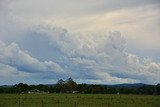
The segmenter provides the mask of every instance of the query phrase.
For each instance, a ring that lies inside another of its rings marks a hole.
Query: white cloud
[[[154,66],[148,65],[148,66],[144,63],[140,63],[140,58],[137,56],[133,54],[128,53],[125,51],[126,47],[126,42],[125,38],[120,35],[122,34],[116,31],[105,35],[72,35],[66,31],[64,32],[63,33],[64,30],[60,28],[54,28],[54,30],[50,29],[51,30],[47,29],[45,32],[45,36],[46,34],[50,39],[51,44],[54,48],[54,46],[58,46],[59,50],[64,54],[67,56],[67,60],[71,60],[75,65],[75,66],[80,69],[76,71],[72,71],[72,73],[77,74],[81,73],[79,70],[83,68],[85,68],[91,71],[86,75],[94,76],[99,79],[102,80],[110,82],[115,82],[115,83],[121,80],[121,82],[137,82],[154,83],[158,83],[159,81],[159,74],[160,70],[155,65],[157,64],[156,62]],[[157,73],[155,73],[151,72],[151,68],[157,71]],[[68,65],[72,64],[70,61]],[[61,31],[58,34],[57,31]]]
[[[11,66],[0,63],[0,69],[1,67],[0,72],[0,78],[9,78],[7,79],[17,77],[23,77],[21,78],[25,77],[30,76],[28,75],[30,74],[19,71],[15,68]]]
[[[17,69],[27,72],[45,72],[43,73],[48,72],[60,73],[65,71],[56,63],[52,61],[46,61],[42,62],[37,59],[32,57],[24,51],[22,51],[16,43],[11,43],[10,45],[6,46],[5,43],[1,42],[0,45],[1,43],[0,48],[1,46],[0,55],[0,62],[6,64],[16,67],[17,67]]]
[[[3,68],[6,67],[8,74],[14,72],[22,72],[39,73],[45,74],[46,78],[52,78],[52,73],[58,77],[63,75],[72,76],[78,79],[82,79],[88,81],[104,82],[109,83],[132,82],[156,83],[160,82],[160,65],[159,63],[148,59],[142,60],[144,56],[148,51],[159,55],[160,45],[158,45],[160,40],[159,35],[159,1],[142,0],[141,2],[136,0],[132,1],[127,0],[119,1],[114,0],[110,1],[103,0],[99,1],[94,0],[94,2],[90,0],[78,1],[70,0],[70,2],[64,0],[60,1],[26,0],[28,1],[16,0],[14,2],[1,0],[0,3],[0,39],[6,43],[0,42],[0,63]],[[47,41],[43,41],[42,47],[37,45],[38,49],[31,46],[36,44],[39,39],[36,39],[41,36],[48,39]],[[40,52],[44,51],[42,48],[44,43],[46,52],[41,55],[40,58],[35,53],[33,58],[33,50]],[[24,51],[25,50],[23,42],[28,46],[30,50]],[[139,52],[142,54],[141,58],[135,54]],[[31,41],[34,36],[36,41]],[[48,60],[50,61],[45,61],[46,55]],[[114,31],[116,28],[120,32]],[[26,37],[30,38],[27,42]],[[1,72],[5,70],[0,68]],[[125,34],[123,37],[120,33]],[[113,31],[113,32],[108,33],[108,31]],[[43,61],[39,60],[43,58]],[[5,75],[4,71],[2,75]]]
[[[1,63],[0,64],[0,84],[3,85],[12,85],[19,82],[24,82],[22,81],[27,82],[25,80],[31,79],[30,78],[31,74],[29,73],[23,72],[18,70],[14,67]]]
[[[112,84],[113,83],[137,83],[141,81],[135,79],[129,78],[120,78],[115,76],[111,76],[110,74],[106,72],[97,71],[94,73],[97,73],[95,74],[99,76],[101,81]]]
[[[134,67],[139,66],[139,58],[135,55],[129,54],[127,59],[127,63],[131,66],[136,66]]]
[[[96,64],[97,63],[93,60],[89,60],[84,58],[76,57],[78,58],[72,58],[70,59],[74,62],[73,63],[79,66],[82,65],[92,65],[92,66]]]
[[[15,35],[18,36],[24,35],[20,33],[26,31],[22,31],[28,27],[34,27],[31,25],[43,25],[47,24],[50,26],[54,26],[56,25],[67,29],[71,32],[78,32],[82,33],[91,32],[100,32],[105,34],[106,32],[111,31],[117,30],[125,34],[129,48],[126,48],[129,52],[143,56],[157,55],[157,53],[160,53],[160,45],[158,45],[160,40],[159,33],[160,35],[159,28],[159,0],[145,0],[137,1],[139,0],[131,1],[127,0],[117,1],[116,0],[110,1],[103,0],[99,1],[94,0],[94,2],[90,0],[80,1],[68,0],[70,1],[61,0],[63,1],[52,1],[48,0],[44,1],[42,0],[26,0],[28,1],[20,0],[15,0],[14,2],[6,0],[1,0],[1,12],[0,29],[1,33],[0,37],[6,41],[11,41],[15,39]],[[18,31],[20,34],[17,34]],[[86,38],[87,39],[90,37]],[[87,45],[86,48],[87,50]]]
[[[0,41],[0,59],[1,63],[2,63],[16,67],[19,71],[34,72],[43,72],[45,73],[52,72],[56,74],[62,75],[66,74],[75,77],[78,79],[82,79],[86,80],[89,79],[98,81],[99,80],[106,83],[136,82],[153,83],[158,83],[160,78],[159,74],[160,70],[159,64],[155,62],[149,62],[145,61],[145,63],[141,63],[139,57],[133,54],[127,53],[125,49],[126,49],[126,39],[122,36],[120,32],[115,31],[109,33],[105,35],[91,34],[87,35],[77,34],[71,34],[66,30],[61,28],[53,27],[55,28],[50,27],[40,26],[37,28],[32,30],[36,32],[36,33],[45,37],[49,38],[49,45],[57,48],[60,52],[59,57],[66,57],[59,61],[60,65],[52,61],[46,61],[42,62],[37,59],[32,57],[26,52],[21,50],[16,43],[12,43],[8,45]],[[81,74],[78,78],[76,77]]]

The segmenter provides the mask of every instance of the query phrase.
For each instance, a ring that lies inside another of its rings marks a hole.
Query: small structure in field
[[[28,91],[29,94],[35,94],[46,93],[50,93],[48,92],[42,91],[36,89]]]
[[[74,91],[71,93],[79,93],[79,91]]]

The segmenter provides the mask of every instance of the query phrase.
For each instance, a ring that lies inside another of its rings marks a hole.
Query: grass
[[[117,95],[99,94],[0,94],[0,107],[160,107],[160,96],[146,95]]]

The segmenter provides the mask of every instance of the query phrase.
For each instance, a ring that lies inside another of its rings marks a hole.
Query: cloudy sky
[[[15,84],[21,82],[30,84],[49,83],[54,83],[59,79],[66,79],[70,77],[79,83],[107,84],[130,83],[140,83],[155,84],[160,83],[160,13],[160,0],[0,0],[0,85],[9,84]]]

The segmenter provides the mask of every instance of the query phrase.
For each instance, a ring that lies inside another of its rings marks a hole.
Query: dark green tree
[[[156,87],[156,94],[159,95],[160,95],[160,84],[157,84]]]

